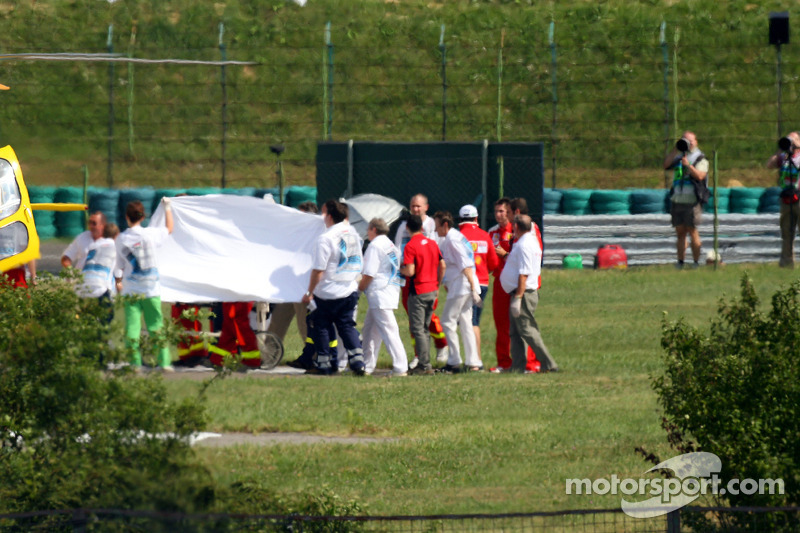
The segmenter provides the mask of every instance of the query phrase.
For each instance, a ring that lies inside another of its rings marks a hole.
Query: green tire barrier
[[[284,189],[285,199],[284,204],[295,208],[303,202],[310,201],[316,204],[317,202],[317,191],[316,187],[306,186],[294,186]]]
[[[594,190],[590,197],[591,212],[595,214],[607,214],[611,215],[622,214],[630,214],[630,191],[608,190]]]
[[[172,198],[180,194],[185,194],[187,189],[173,188],[167,188],[165,189],[156,189],[155,192],[151,209],[151,213],[155,211],[161,201],[164,197]]]
[[[40,239],[49,239],[57,236],[57,231],[55,225],[55,212],[51,211],[41,211],[37,210],[33,212],[35,226]],[[29,186],[28,191],[31,203],[51,203],[55,201],[56,187],[49,187]]]
[[[279,188],[275,187],[270,188],[256,188],[253,195],[258,198],[263,198],[267,194],[271,194],[277,203],[278,202],[279,192]]]
[[[249,196],[254,196],[256,191],[255,187],[244,187],[242,188],[227,188],[221,189],[220,193],[226,195]]]
[[[119,205],[120,191],[115,189],[94,189],[89,191],[89,200],[88,205],[90,214],[99,211],[105,215],[108,223],[113,223],[119,225]]]
[[[566,189],[562,191],[562,200],[561,205],[562,213],[566,215],[582,215],[591,214],[590,200],[593,190],[575,189]]]
[[[761,187],[743,188],[732,188],[730,194],[730,212],[734,213],[751,214],[758,213],[760,203],[760,199],[765,189]]]
[[[56,233],[58,237],[68,237],[73,238],[85,230],[85,211],[66,211],[64,212],[55,212],[55,223]],[[54,200],[57,203],[83,203],[83,188],[75,187],[60,187],[56,189]]]
[[[631,214],[658,214],[667,212],[667,202],[669,191],[660,189],[643,189],[630,192],[630,210]]]
[[[714,196],[718,194],[718,214],[726,214],[731,212],[730,205],[730,197],[731,189],[727,188],[717,188],[719,189],[710,188],[711,196],[708,203],[704,207],[705,212],[713,213],[714,209]]]
[[[150,188],[140,188],[136,189],[128,189],[120,190],[118,209],[118,224],[122,232],[127,228],[126,214],[127,205],[133,201],[141,201],[145,210],[145,218],[141,225],[147,226],[152,211],[153,202],[155,195],[155,190]]]
[[[202,196],[212,194],[221,194],[221,189],[217,187],[197,187],[195,188],[191,188],[186,191],[187,194],[191,196]]]
[[[779,187],[770,187],[765,189],[760,199],[759,206],[759,213],[779,213],[781,202],[780,196],[781,188]]]
[[[543,198],[544,210],[544,214],[559,214],[561,211],[561,203],[563,195],[562,191],[555,189],[544,189]]]

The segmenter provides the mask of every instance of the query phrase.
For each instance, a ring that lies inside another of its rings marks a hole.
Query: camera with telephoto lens
[[[676,143],[676,149],[681,152],[685,152],[684,153],[689,151],[689,141],[685,138],[680,138]]]
[[[793,140],[788,136],[782,138],[778,140],[778,146],[781,151],[786,152],[791,152],[794,147]]]

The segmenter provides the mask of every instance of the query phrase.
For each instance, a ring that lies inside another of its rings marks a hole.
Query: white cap
[[[459,217],[462,219],[473,219],[478,217],[478,212],[475,206],[471,205],[472,204],[468,204],[461,207],[459,211]]]

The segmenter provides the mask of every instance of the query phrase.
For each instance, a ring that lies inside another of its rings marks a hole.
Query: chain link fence
[[[560,45],[557,25],[553,42],[508,33],[506,42],[463,42],[444,34],[442,44],[420,42],[416,47],[399,49],[379,40],[374,49],[350,45],[341,28],[333,27],[330,46],[322,44],[322,28],[301,28],[285,46],[249,47],[245,38],[229,43],[223,32],[218,46],[168,47],[155,47],[128,25],[119,27],[91,48],[64,47],[68,53],[111,54],[115,57],[32,58],[26,48],[6,49],[3,82],[13,88],[0,99],[0,141],[14,145],[34,184],[80,184],[83,164],[90,169],[93,185],[183,187],[198,186],[275,187],[278,157],[283,157],[287,185],[314,184],[316,144],[320,141],[371,141],[404,142],[507,140],[543,143],[547,187],[619,188],[633,186],[646,188],[663,187],[662,158],[683,129],[694,129],[706,153],[717,148],[725,175],[753,186],[773,175],[762,170],[763,163],[775,151],[778,132],[800,122],[800,94],[794,86],[800,62],[788,51],[783,60],[784,87],[782,113],[776,116],[775,55],[771,47],[746,42],[737,47],[695,47],[680,44],[671,26],[660,45],[656,24],[640,41],[619,46],[591,40],[599,36],[574,36]],[[276,157],[268,147],[278,143],[286,146],[285,155]]]
[[[256,531],[261,532],[343,532],[444,533],[479,532],[552,533],[571,533],[577,531],[589,533],[676,533],[687,532],[731,533],[735,532],[774,533],[796,531],[800,523],[800,508],[717,508],[684,508],[666,515],[645,519],[629,517],[619,510],[579,510],[535,513],[417,516],[342,516],[191,514],[142,511],[78,509],[0,515],[0,531],[69,531],[73,532],[144,531],[155,533]]]

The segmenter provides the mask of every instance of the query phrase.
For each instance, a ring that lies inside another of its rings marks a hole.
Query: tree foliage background
[[[800,360],[800,280],[773,294],[770,309],[762,312],[751,280],[745,274],[741,281],[741,295],[730,302],[720,301],[718,316],[711,321],[710,333],[706,334],[680,320],[674,323],[664,322],[662,333],[665,371],[653,381],[663,412],[663,425],[673,448],[679,452],[705,451],[716,454],[722,461],[722,486],[732,479],[783,479],[785,486],[785,494],[724,495],[723,499],[733,506],[772,506],[797,505],[800,500]]]

